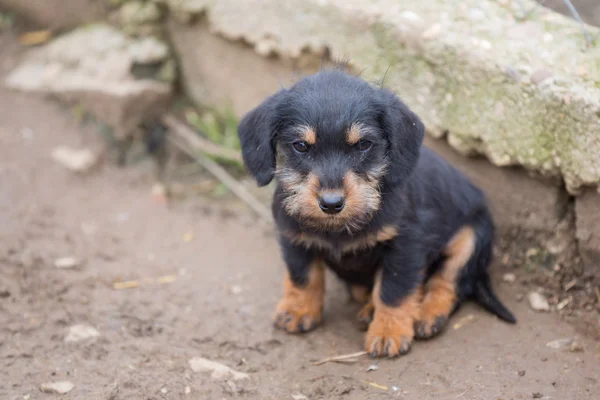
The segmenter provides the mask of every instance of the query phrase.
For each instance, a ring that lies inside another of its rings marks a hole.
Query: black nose
[[[345,204],[345,200],[343,195],[338,193],[325,193],[320,196],[319,201],[319,205],[322,211],[329,214],[335,214],[341,212],[343,209]]]

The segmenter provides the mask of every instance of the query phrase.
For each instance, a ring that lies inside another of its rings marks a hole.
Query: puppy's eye
[[[372,142],[369,142],[371,141],[361,139],[356,145],[356,148],[361,151],[365,151],[369,150],[372,146]]]
[[[308,151],[309,147],[309,146],[306,142],[302,141],[297,141],[292,144],[292,145],[295,151],[299,153],[305,153]]]

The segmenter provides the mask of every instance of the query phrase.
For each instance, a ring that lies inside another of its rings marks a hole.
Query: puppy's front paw
[[[413,320],[409,315],[398,315],[397,312],[391,313],[386,310],[382,312],[376,309],[373,320],[370,325],[365,338],[365,350],[373,357],[382,357],[380,356],[393,357],[405,354],[409,352],[414,337]]]
[[[322,320],[322,313],[321,306],[317,304],[301,304],[290,302],[288,299],[284,298],[279,304],[276,310],[274,321],[276,327],[290,333],[301,333],[313,330]]]
[[[284,296],[276,308],[274,323],[277,328],[284,330],[289,333],[298,333],[307,332],[315,328],[322,320],[322,315],[324,303],[324,293],[325,287],[324,268],[320,265],[316,265],[311,268],[306,284],[302,286],[296,286],[287,275],[284,284]]]

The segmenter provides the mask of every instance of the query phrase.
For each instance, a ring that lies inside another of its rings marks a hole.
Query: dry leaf
[[[136,288],[139,286],[139,282],[134,280],[130,281],[116,282],[113,284],[113,288],[117,290],[127,289]]]
[[[41,30],[29,32],[24,34],[19,37],[19,41],[22,45],[27,46],[31,46],[43,44],[49,41],[52,36],[52,32],[48,30]]]
[[[380,385],[376,383],[372,382],[366,382],[370,385],[376,388],[383,390],[388,390],[388,387],[383,385]]]
[[[168,275],[166,276],[162,276],[157,279],[157,282],[161,284],[165,284],[174,282],[178,278],[174,275]]]
[[[457,330],[468,324],[474,320],[474,315],[470,314],[465,317],[462,318],[453,325],[453,329],[456,330]]]
[[[194,238],[194,236],[193,232],[188,232],[183,235],[183,241],[187,243],[191,242]]]

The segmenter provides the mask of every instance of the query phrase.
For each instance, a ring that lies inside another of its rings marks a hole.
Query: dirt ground
[[[356,363],[313,365],[312,360],[361,350],[362,335],[353,320],[359,306],[350,303],[342,286],[329,275],[325,324],[315,332],[298,337],[273,330],[270,316],[280,295],[284,270],[273,235],[253,222],[251,214],[229,215],[194,198],[165,207],[151,199],[152,178],[144,161],[122,171],[108,163],[86,176],[76,176],[56,163],[49,156],[54,145],[97,145],[98,135],[94,126],[81,126],[69,111],[48,100],[0,90],[0,399],[46,399],[60,396],[39,391],[42,383],[70,380],[75,386],[63,399],[332,399],[530,399],[592,399],[600,390],[600,343],[580,336],[556,315],[534,313],[525,302],[516,301],[517,287],[494,279],[497,290],[519,319],[517,326],[507,325],[469,303],[452,319],[448,330],[436,340],[416,344],[410,354],[400,359],[377,361],[377,370],[366,372],[375,361],[361,356]],[[248,374],[249,379],[235,381],[213,377],[210,373],[193,372],[188,362],[195,357],[204,357]],[[0,75],[15,64],[13,39],[0,33]],[[95,328],[100,336],[77,342],[65,342],[70,326],[81,323]],[[54,264],[57,257],[75,256],[84,262],[76,269],[58,269]],[[552,349],[546,343],[563,338],[575,338],[582,348]],[[112,283],[121,280],[138,280],[138,288],[115,290]],[[170,282],[156,283],[160,276],[170,276]]]

